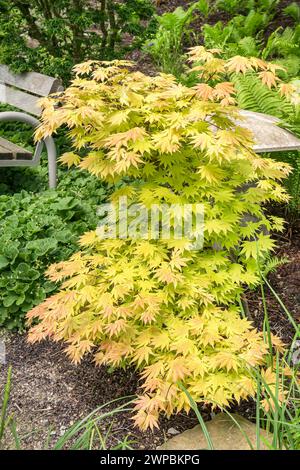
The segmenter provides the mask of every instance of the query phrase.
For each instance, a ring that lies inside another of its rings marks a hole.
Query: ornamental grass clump
[[[268,231],[282,229],[283,220],[264,213],[262,206],[269,201],[282,202],[288,198],[280,182],[289,172],[289,165],[257,156],[252,149],[252,135],[237,124],[238,110],[231,104],[235,89],[231,83],[218,83],[209,101],[199,98],[199,85],[191,89],[177,83],[173,76],[162,74],[152,77],[130,70],[131,64],[125,61],[101,62],[90,61],[75,67],[76,76],[68,89],[58,96],[43,100],[43,122],[37,132],[37,139],[51,135],[61,126],[68,126],[75,150],[64,155],[62,161],[86,170],[111,183],[127,179],[112,195],[112,202],[126,196],[129,204],[140,203],[147,207],[175,204],[203,204],[205,216],[203,250],[191,250],[190,239],[155,239],[129,238],[101,239],[94,230],[81,237],[82,249],[68,260],[51,266],[48,271],[49,279],[62,283],[61,290],[28,313],[28,321],[31,326],[28,339],[33,342],[48,338],[65,342],[67,355],[77,364],[86,353],[93,352],[96,364],[117,367],[135,366],[141,373],[141,392],[136,401],[135,422],[142,429],[157,427],[160,412],[168,416],[183,409],[188,411],[191,405],[182,385],[196,402],[203,402],[222,407],[255,394],[256,380],[253,371],[257,366],[264,368],[268,347],[261,333],[254,329],[250,321],[240,316],[238,301],[244,286],[254,286],[259,280],[259,264],[275,245]],[[253,59],[247,59],[247,67],[258,71],[272,71],[272,65]],[[215,63],[218,74],[235,63],[232,59]],[[214,72],[214,63],[208,51],[204,64]],[[272,335],[273,347],[282,349],[280,339]],[[246,61],[240,67],[236,61],[236,72],[243,73]]]

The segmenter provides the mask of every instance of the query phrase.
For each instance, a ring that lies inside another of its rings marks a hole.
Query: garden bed
[[[275,271],[269,275],[270,284],[296,322],[300,323],[300,224],[293,229],[292,238],[282,236],[278,242],[278,246],[277,257],[288,258],[288,261],[281,266],[277,267]],[[286,314],[270,290],[266,286],[265,291],[271,328],[273,333],[279,335],[285,344],[290,346],[295,332],[288,319]],[[263,321],[263,305],[261,295],[255,291],[248,294],[249,307],[253,317],[255,326],[261,330]]]
[[[134,370],[118,370],[112,373],[105,367],[95,367],[91,357],[87,357],[80,365],[74,366],[65,355],[63,345],[46,341],[35,345],[28,344],[25,334],[11,333],[2,333],[6,346],[6,366],[0,366],[0,387],[4,386],[8,365],[13,366],[10,410],[17,422],[19,436],[26,436],[22,441],[23,448],[45,448],[45,441],[55,442],[73,423],[86,415],[96,408],[112,400],[136,394],[139,386],[138,377]],[[107,443],[108,447],[114,446],[128,438],[132,442],[131,446],[136,449],[154,449],[173,435],[174,431],[181,432],[196,425],[198,421],[193,412],[188,415],[182,413],[173,416],[168,420],[164,418],[160,420],[160,430],[141,432],[133,426],[131,412],[122,412],[113,419],[108,419],[101,423],[100,429],[104,436],[111,426]],[[300,223],[293,230],[293,238],[281,237],[277,252],[278,256],[286,257],[290,260],[269,276],[271,284],[296,320],[300,322]],[[290,346],[293,336],[293,330],[284,312],[270,291],[266,288],[266,296],[272,333],[279,335],[286,344]],[[259,291],[251,291],[247,297],[256,328],[261,329],[264,316],[262,299]],[[255,401],[249,400],[232,406],[232,410],[239,413],[249,419],[255,421]],[[212,417],[210,408],[201,407],[202,416],[206,421]],[[104,410],[113,410],[117,404],[111,403]]]
[[[17,423],[17,429],[22,441],[22,448],[37,449],[43,449],[48,439],[50,445],[54,442],[76,421],[82,418],[96,408],[115,399],[135,394],[138,389],[138,375],[132,370],[121,370],[110,373],[106,367],[96,368],[89,356],[78,366],[72,365],[63,352],[63,346],[59,344],[54,344],[47,341],[36,345],[29,345],[26,340],[26,335],[13,333],[5,335],[7,365],[13,365],[10,412],[12,412]],[[100,430],[104,436],[111,426],[107,443],[108,448],[112,447],[123,441],[126,437],[132,442],[131,446],[136,449],[154,449],[173,434],[168,434],[168,430],[173,429],[180,431],[193,427],[198,421],[194,415],[187,416],[182,413],[169,419],[162,419],[160,429],[153,433],[150,431],[143,433],[133,426],[132,416],[129,412],[117,413],[113,421],[110,417],[100,424]],[[1,366],[0,387],[4,386],[7,370],[6,366]],[[105,407],[105,411],[116,409],[116,402]],[[205,417],[209,418],[208,410]],[[6,443],[8,447],[12,441]]]

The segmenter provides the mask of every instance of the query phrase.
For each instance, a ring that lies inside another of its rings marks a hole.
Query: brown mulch
[[[293,2],[290,0],[281,0],[277,6],[276,8],[276,12],[273,19],[269,24],[265,31],[264,36],[266,38],[268,38],[272,32],[276,31],[279,28],[293,27],[295,24],[292,18],[283,14],[283,12],[284,8],[291,4]]]
[[[22,449],[45,449],[46,441],[50,436],[50,448],[68,428],[78,420],[83,418],[96,408],[118,398],[129,397],[117,403],[108,404],[103,411],[113,410],[120,404],[130,400],[129,396],[136,394],[138,389],[138,376],[133,369],[118,370],[111,373],[106,367],[96,368],[91,357],[86,358],[82,363],[76,366],[70,363],[63,351],[63,345],[46,341],[38,344],[32,345],[26,341],[26,336],[15,333],[5,334],[6,352],[6,365],[0,365],[0,386],[1,394],[6,380],[8,366],[12,365],[12,381],[10,399],[10,412],[15,418]],[[143,433],[133,426],[132,412],[126,411],[104,420],[99,423],[99,429],[104,437],[111,425],[107,447],[112,448],[125,438],[132,442],[131,446],[136,449],[154,449],[172,435],[172,432],[180,432],[197,424],[197,419],[193,416],[182,413],[169,419],[161,418],[160,429]],[[14,447],[13,438],[9,435],[5,443],[10,448]],[[203,409],[203,416],[209,419],[209,410]]]
[[[300,324],[300,223],[298,222],[294,227],[292,233],[288,233],[277,240],[278,248],[275,253],[278,258],[287,258],[289,261],[276,268],[275,272],[269,274],[268,279],[270,284],[296,322]],[[271,329],[273,333],[278,335],[287,345],[291,344],[295,332],[293,327],[290,322],[286,313],[277,300],[271,290],[266,287],[264,289],[267,303],[268,317],[269,315]],[[257,328],[261,330],[263,325],[264,311],[261,292],[248,292],[247,298],[251,315]]]

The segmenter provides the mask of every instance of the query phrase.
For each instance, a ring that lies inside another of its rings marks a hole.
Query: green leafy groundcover
[[[45,279],[44,274],[46,268],[53,262],[66,259],[78,248],[77,243],[79,235],[96,226],[96,207],[105,200],[109,188],[95,178],[83,172],[73,171],[64,172],[60,171],[59,176],[60,182],[56,191],[34,192],[23,190],[14,194],[3,194],[3,189],[7,189],[4,184],[0,185],[0,228],[0,325],[10,329],[16,328],[20,330],[24,328],[24,316],[27,311],[39,303],[57,288],[54,284]],[[27,173],[27,181],[30,175],[33,183],[40,173],[45,173],[42,167],[35,173]],[[10,170],[2,168],[1,173],[2,178],[5,171],[8,175]],[[25,178],[24,170],[17,170],[16,176],[23,173]]]

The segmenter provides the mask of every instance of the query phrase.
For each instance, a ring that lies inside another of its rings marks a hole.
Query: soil
[[[294,22],[293,19],[283,13],[284,8],[291,4],[291,0],[280,0],[276,8],[275,15],[265,31],[264,37],[268,37],[272,32],[281,27],[284,28],[290,26],[294,26]],[[195,20],[192,25],[193,30],[196,34],[196,36],[199,35],[202,26],[205,22],[212,25],[221,20],[225,25],[232,17],[230,13],[223,11],[214,11],[213,9],[206,19],[199,13],[195,10]],[[158,0],[156,9],[158,14],[160,15],[167,12],[174,11],[174,9],[181,6],[185,9],[191,4],[195,2],[192,1],[180,0]],[[215,2],[211,2],[212,5]]]
[[[266,29],[264,34],[265,38],[268,38],[271,33],[275,31],[279,28],[293,27],[295,23],[291,17],[284,15],[283,11],[286,7],[292,3],[290,0],[281,0],[278,5],[276,9],[276,12],[272,21],[271,21]]]
[[[113,410],[117,406],[130,400],[129,396],[136,394],[138,387],[138,375],[132,370],[119,370],[112,373],[105,367],[96,368],[91,357],[87,357],[81,364],[76,366],[70,363],[63,351],[63,345],[56,343],[44,342],[31,346],[26,340],[26,335],[14,333],[9,334],[5,333],[4,339],[6,346],[6,364],[0,367],[0,389],[2,390],[6,379],[8,366],[12,365],[12,381],[10,399],[10,412],[16,421],[18,434],[21,439],[22,449],[41,449],[45,447],[48,438],[50,438],[50,448],[73,423],[87,415],[96,408],[118,398],[129,397],[117,403],[108,404],[103,411]],[[194,416],[181,413],[169,420],[161,419],[159,430],[142,433],[134,427],[131,413],[127,411],[116,414],[115,418],[105,419],[98,424],[103,437],[111,426],[107,447],[112,448],[125,438],[134,442],[130,445],[136,449],[154,449],[165,441],[174,432],[180,432],[197,424],[197,420]],[[11,437],[4,443],[8,447],[13,447],[13,441]],[[209,419],[209,410],[202,409],[204,418]]]
[[[297,224],[292,233],[292,239],[287,236],[278,240],[278,247],[276,255],[279,258],[287,258],[289,261],[280,266],[272,273],[268,276],[270,284],[296,322],[300,324],[300,224]],[[270,324],[272,332],[278,335],[287,345],[291,345],[295,331],[290,323],[284,310],[280,305],[271,291],[266,286],[265,292],[270,320]],[[257,295],[257,292],[249,292],[247,297],[251,313],[256,327],[261,330],[263,325],[263,304],[261,295]]]

